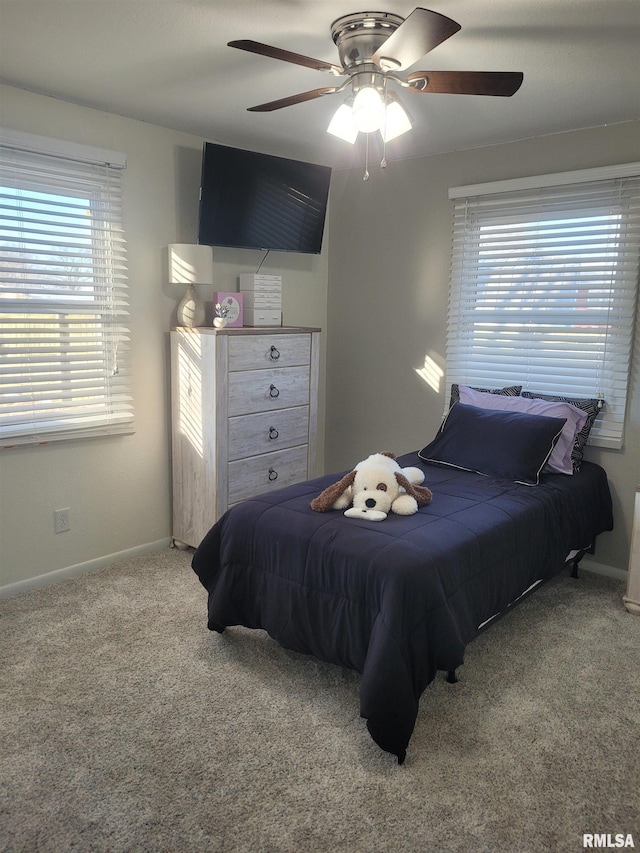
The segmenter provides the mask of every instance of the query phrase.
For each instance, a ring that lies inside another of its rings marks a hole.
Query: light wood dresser
[[[640,486],[637,486],[635,494],[634,516],[628,573],[628,579],[626,595],[623,598],[626,607],[629,612],[640,615]]]
[[[230,506],[255,495],[315,477],[319,351],[320,330],[300,327],[244,327],[240,328],[179,328],[171,332],[173,539],[178,547],[197,546],[213,524]]]

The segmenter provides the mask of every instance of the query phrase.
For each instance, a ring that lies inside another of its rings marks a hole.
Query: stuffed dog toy
[[[432,494],[428,488],[420,485],[424,480],[424,474],[419,468],[413,467],[401,468],[396,459],[395,454],[386,452],[374,454],[358,464],[339,481],[326,489],[311,502],[311,508],[316,511],[323,512],[333,509],[337,510],[346,509],[344,516],[362,518],[373,521],[383,521],[390,512],[402,515],[410,515],[416,513],[419,506],[423,506],[431,502]]]

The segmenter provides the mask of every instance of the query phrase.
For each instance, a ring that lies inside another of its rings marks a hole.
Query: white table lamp
[[[213,285],[213,252],[212,247],[198,244],[169,244],[168,249],[168,265],[169,283],[174,284],[182,284],[187,286],[187,290],[177,309],[177,321],[179,326],[196,327],[204,325],[205,317],[204,305],[199,299],[197,291],[197,284]]]

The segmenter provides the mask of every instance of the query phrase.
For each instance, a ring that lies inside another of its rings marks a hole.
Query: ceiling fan
[[[363,12],[344,15],[331,24],[331,35],[338,49],[340,65],[323,61],[251,40],[229,41],[228,46],[347,78],[339,84],[315,89],[248,108],[253,112],[268,112],[350,89],[347,99],[337,111],[328,129],[332,133],[354,143],[359,132],[370,133],[379,129],[385,143],[412,128],[412,121],[397,95],[388,88],[390,82],[409,92],[422,94],[439,93],[509,97],[517,91],[523,80],[522,72],[454,71],[414,71],[405,76],[398,75],[461,29],[461,25],[446,16],[427,9],[417,8],[406,18],[387,12]]]

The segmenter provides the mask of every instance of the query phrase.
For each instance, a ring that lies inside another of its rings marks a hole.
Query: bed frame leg
[[[455,669],[454,669],[447,671],[447,675],[446,678],[447,682],[452,684],[458,682],[458,680]]]
[[[579,578],[579,573],[578,566],[586,551],[587,550],[583,549],[578,552],[571,560],[572,569],[571,576],[574,578]]]

